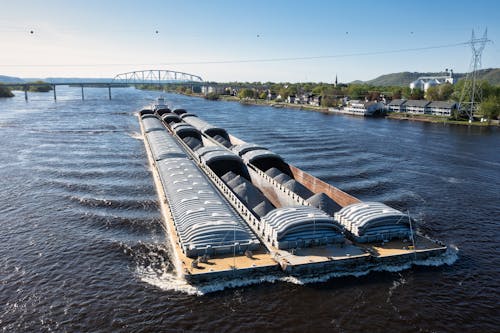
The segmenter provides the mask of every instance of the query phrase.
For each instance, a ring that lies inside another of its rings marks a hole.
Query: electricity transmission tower
[[[460,110],[465,112],[468,117],[470,123],[473,119],[473,115],[482,99],[482,89],[477,80],[478,71],[481,67],[481,56],[487,42],[492,42],[487,37],[487,30],[486,28],[482,38],[476,38],[474,31],[472,29],[472,35],[469,43],[472,50],[472,58],[469,70],[466,76],[460,99]]]

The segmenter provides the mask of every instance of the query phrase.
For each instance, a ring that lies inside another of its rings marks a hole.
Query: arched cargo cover
[[[263,223],[265,224],[264,231],[265,236],[279,248],[283,249],[300,246],[302,244],[340,243],[344,241],[341,227],[336,223],[332,217],[317,208],[309,206],[295,206],[293,207],[277,208],[271,211],[262,218]]]
[[[187,113],[188,112],[184,109],[174,109],[173,112],[174,113],[178,115],[185,114],[183,113]]]
[[[184,113],[183,113],[179,115],[181,119],[184,119],[188,117],[197,117],[197,115],[190,113],[186,113],[188,112]]]
[[[246,164],[250,163],[259,169],[264,172],[268,170],[273,167],[278,169],[287,175],[291,176],[291,172],[288,166],[284,161],[281,156],[269,150],[265,149],[258,149],[249,151],[242,155],[242,158]]]
[[[226,253],[232,253],[249,249],[253,250],[258,247],[260,243],[243,220],[232,208],[194,163],[186,158],[169,158],[158,162],[158,170],[165,193],[167,197],[177,233],[179,237],[181,246],[186,255],[194,258],[203,254]]]
[[[182,139],[183,139],[189,136],[196,138],[201,141],[201,135],[199,131],[190,125],[185,123],[178,123],[171,125],[172,130]]]
[[[171,113],[171,110],[169,108],[165,107],[166,108],[162,108],[158,109],[155,111],[157,115],[161,117],[163,115],[169,113]]]
[[[141,117],[143,122],[144,130],[147,133],[154,131],[161,130],[165,130],[165,128],[162,123],[156,116],[152,115],[145,115]]]
[[[241,158],[235,154],[221,147],[215,146],[207,146],[197,150],[196,152],[202,163],[206,164],[211,169],[220,177],[231,171],[238,175],[245,177],[246,179],[250,179],[247,169]]]
[[[255,150],[267,150],[266,148],[256,144],[250,143],[243,143],[245,144],[237,145],[234,146],[230,149],[234,152],[240,156],[241,156],[250,151]]]
[[[161,118],[164,122],[168,124],[173,123],[178,123],[182,121],[180,117],[178,115],[170,113],[166,113],[168,114],[164,114]]]
[[[362,202],[346,206],[335,214],[335,219],[341,224],[355,237],[359,237],[359,241],[375,239],[379,240],[394,238],[404,238],[409,236],[411,232],[409,219],[407,215],[382,203],[374,202]]]
[[[139,115],[142,116],[148,114],[154,114],[154,111],[150,109],[141,109],[143,110],[139,111]]]

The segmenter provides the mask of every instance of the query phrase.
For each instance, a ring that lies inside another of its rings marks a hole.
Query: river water
[[[158,94],[126,88],[113,90],[114,100],[107,100],[107,89],[86,88],[86,100],[81,102],[78,88],[58,88],[58,102],[53,102],[51,93],[30,93],[30,102],[25,102],[22,92],[12,99],[0,99],[0,328],[5,332],[314,332],[497,332],[500,325],[500,209],[500,131],[496,128],[475,128],[381,119],[367,119],[307,111],[243,105],[231,102],[214,102],[172,94],[165,95],[173,108],[183,107],[246,141],[258,143],[282,155],[287,161],[364,200],[381,201],[416,217],[421,232],[447,243],[453,249],[443,260],[416,267],[330,278],[325,281],[284,281],[274,280],[229,288],[215,284],[203,290],[192,288],[175,279],[168,257],[165,235],[135,111],[155,98]]]

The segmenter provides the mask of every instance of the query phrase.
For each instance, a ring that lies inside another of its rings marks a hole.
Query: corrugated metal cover
[[[233,153],[229,151],[225,150],[214,150],[212,151],[204,151],[200,156],[202,163],[209,165],[213,162],[216,161],[232,161],[239,162],[243,167],[243,162],[241,158]],[[195,153],[199,153],[203,148],[201,148]],[[208,148],[209,147],[204,147],[204,148]]]
[[[390,236],[393,233],[400,233],[403,237],[409,234],[409,221],[407,215],[382,203],[374,202],[362,202],[349,205],[345,207],[335,214],[335,219],[355,236],[374,235],[381,235],[385,233]]]
[[[224,148],[219,146],[205,146],[201,148],[196,152],[196,153],[199,158],[208,153],[215,152],[226,152],[228,151]]]
[[[333,218],[324,212],[314,207],[306,206],[293,206],[295,207],[278,208],[271,211],[262,218],[265,225],[264,230],[265,236],[281,249],[300,246],[301,242],[329,243],[336,242],[342,242],[344,239],[341,228],[335,222]]]
[[[172,136],[164,130],[151,131],[153,132],[146,133],[153,157],[157,161],[165,158],[172,157],[186,157],[186,154],[180,147]]]
[[[173,114],[169,113],[170,114],[165,114],[161,117],[164,122],[168,123],[173,122],[177,123],[181,121],[181,119],[177,114]]]
[[[250,143],[243,143],[245,144],[237,145],[234,146],[230,149],[234,152],[240,156],[241,156],[249,151],[256,150],[267,150],[266,148],[256,144]]]
[[[181,244],[187,255],[192,256],[200,255],[207,251],[215,250],[219,253],[226,252],[231,252],[236,242],[238,248],[254,248],[260,244],[249,228],[235,212],[191,160],[183,158],[169,158],[159,162],[158,167],[164,190],[167,196]]]
[[[172,125],[171,126],[172,130],[179,136],[182,138],[186,136],[191,136],[195,137],[200,140],[201,140],[201,135],[199,131],[197,129],[190,125],[185,123],[176,123]]]
[[[205,121],[197,117],[188,117],[182,120],[196,128],[200,131],[204,128],[211,125]]]
[[[161,130],[165,130],[165,128],[160,120],[155,116],[153,117],[146,115],[147,116],[142,116],[142,120],[145,132],[147,133],[153,131]]]
[[[180,115],[180,118],[183,119],[189,117],[197,117],[197,115],[190,113],[184,113]]]
[[[201,119],[197,117],[186,117],[188,118],[183,118],[184,121],[189,124],[196,128],[201,132],[209,136],[211,136],[215,134],[219,134],[222,137],[227,140],[228,136],[226,130],[222,128],[215,126],[212,125]]]
[[[172,130],[174,130],[174,131],[178,129],[185,128],[189,128],[194,129],[194,127],[189,124],[182,122],[180,123],[176,123],[171,125]]]
[[[266,158],[270,158],[277,159],[281,161],[283,161],[283,160],[280,155],[266,149],[259,149],[255,150],[249,151],[242,156],[242,157],[246,164],[247,163],[252,163],[256,160]]]

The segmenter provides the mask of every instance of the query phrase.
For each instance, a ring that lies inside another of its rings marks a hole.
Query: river
[[[19,91],[14,98],[0,100],[0,328],[5,332],[319,332],[494,332],[500,327],[500,208],[500,132],[498,128],[470,127],[335,115],[299,110],[245,105],[167,94],[166,99],[173,108],[183,108],[245,140],[263,145],[280,154],[290,163],[364,200],[380,201],[411,214],[417,220],[420,231],[449,245],[452,250],[444,260],[430,265],[332,278],[325,281],[284,281],[274,280],[229,288],[215,284],[210,289],[198,290],[176,280],[170,263],[156,195],[135,112],[142,106],[150,103],[159,94],[127,88],[113,90],[113,100],[107,100],[107,89],[87,88],[82,102],[79,88],[58,87],[58,100],[53,102],[51,93],[29,93],[29,103]]]

